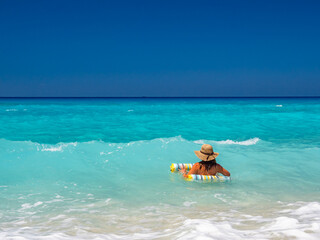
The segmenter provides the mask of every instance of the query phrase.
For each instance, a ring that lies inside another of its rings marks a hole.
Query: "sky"
[[[320,96],[320,1],[272,1],[234,1],[224,0],[198,1],[134,0],[128,1],[68,0],[42,1],[24,0],[0,0],[0,97],[185,97],[280,96]]]

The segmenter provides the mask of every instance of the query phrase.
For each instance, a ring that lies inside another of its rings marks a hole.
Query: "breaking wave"
[[[107,142],[96,140],[89,141],[83,142],[62,142],[55,144],[43,144],[35,142],[29,141],[15,141],[4,139],[0,139],[0,140],[15,143],[25,143],[34,144],[37,146],[37,150],[40,151],[56,152],[60,152],[67,148],[71,146],[75,147],[79,144],[91,144],[95,143],[116,144],[127,144],[131,145],[136,143],[159,142],[166,144],[173,142],[187,142],[199,144],[203,144],[207,143],[211,144],[215,144],[238,145],[242,145],[246,146],[258,144],[257,143],[262,140],[258,138],[257,137],[249,139],[243,141],[229,140],[230,139],[217,141],[215,140],[197,140],[191,141],[184,138],[180,136],[175,136],[177,137],[163,138],[157,138],[149,140],[141,140],[129,142],[121,142],[119,143]]]
[[[319,202],[301,202],[280,204],[276,207],[285,208],[285,210],[266,210],[263,216],[258,213],[251,213],[241,210],[210,211],[205,213],[199,209],[196,218],[188,216],[197,209],[190,210],[190,205],[180,207],[168,206],[150,206],[128,211],[128,209],[110,210],[109,207],[110,198],[106,201],[101,203],[82,205],[82,208],[70,207],[73,208],[52,215],[48,215],[44,221],[30,221],[27,226],[27,218],[35,219],[34,212],[30,212],[30,208],[41,207],[45,208],[46,204],[57,204],[57,202],[48,201],[44,203],[40,202],[22,205],[21,214],[34,213],[29,216],[25,216],[11,222],[11,226],[0,233],[1,239],[78,239],[195,239],[215,239],[219,240],[232,239],[240,240],[247,239],[288,239],[311,240],[319,239],[320,233]],[[87,211],[94,212],[95,204],[98,211],[105,211],[102,215],[98,214],[93,218],[92,215],[85,215]],[[86,222],[75,218],[72,214],[76,212],[79,217],[86,216]],[[115,211],[126,211],[125,215],[114,215]],[[115,226],[111,229],[103,223],[112,222]],[[77,223],[77,228],[72,227]],[[59,204],[65,204],[63,201]]]
[[[254,145],[260,141],[260,139],[256,137],[257,138],[252,138],[247,140],[241,141],[227,140],[218,141],[206,140],[198,140],[194,141],[195,143],[202,144],[210,142],[208,143],[226,144],[243,145],[247,146],[252,145]]]
[[[78,143],[76,142],[73,142],[69,143],[60,143],[56,145],[50,145],[42,144],[37,148],[39,152],[40,150],[42,151],[59,152],[63,151],[63,149],[68,147],[69,146],[75,146],[73,147],[77,146]]]

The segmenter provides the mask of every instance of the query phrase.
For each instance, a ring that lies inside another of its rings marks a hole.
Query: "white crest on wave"
[[[63,149],[69,146],[77,146],[77,142],[70,142],[72,143],[68,143],[58,144],[58,146],[54,145],[53,146],[49,146],[45,144],[41,144],[41,145],[43,148],[42,147],[41,151],[49,151],[54,152],[59,151],[59,152],[63,151]]]
[[[281,211],[283,212],[287,212],[293,215],[296,215],[301,217],[302,218],[318,218],[316,217],[320,215],[320,203],[318,202],[311,202],[307,203],[301,203],[304,205],[298,204],[301,206],[297,209],[288,209]],[[288,206],[290,206],[289,204]]]
[[[22,204],[21,206],[21,210],[19,211],[31,208],[36,207],[43,204],[43,202],[39,201],[33,204],[27,203]]]
[[[211,142],[217,144],[227,144],[244,145],[246,146],[251,145],[255,145],[260,139],[256,137],[257,138],[252,138],[244,141],[240,141],[228,140],[230,139],[220,141],[204,140],[198,140],[194,141],[194,143],[201,144],[209,143]]]
[[[5,111],[9,112],[14,111],[18,111],[18,109],[6,109]]]
[[[217,141],[217,143],[222,144],[230,144],[245,145],[253,145],[257,143],[260,139],[258,138],[251,138],[253,139],[249,139],[244,141],[237,141],[229,140],[221,141]]]

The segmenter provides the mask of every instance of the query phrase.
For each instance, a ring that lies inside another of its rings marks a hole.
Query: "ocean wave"
[[[19,110],[17,109],[7,109],[4,111],[11,112],[15,112]]]
[[[228,144],[243,145],[247,146],[252,145],[254,145],[262,139],[258,139],[260,138],[254,137],[256,138],[247,139],[249,140],[240,141],[228,140],[230,139],[220,141],[208,140],[198,140],[194,141],[195,143],[200,144],[208,143],[209,142],[217,144]]]
[[[235,141],[231,140],[219,141],[216,143],[223,144],[231,144],[244,145],[248,146],[250,145],[254,145],[259,141],[261,140],[258,138],[251,138],[253,139],[249,139],[244,141]]]
[[[84,205],[80,208],[73,208],[51,215],[49,214],[40,221],[24,221],[24,219],[31,216],[21,217],[18,221],[13,220],[10,224],[6,223],[6,230],[0,233],[1,239],[74,239],[175,239],[233,239],[237,240],[248,239],[290,239],[313,240],[319,239],[320,233],[319,202],[303,202],[284,205],[282,206],[291,208],[286,212],[266,208],[266,214],[258,215],[262,212],[250,213],[244,211],[240,211],[233,209],[228,209],[210,212],[203,216],[204,212],[196,208],[194,202],[183,202],[183,209],[179,214],[175,206],[171,206],[175,209],[165,206],[160,207],[154,206],[146,206],[142,208],[134,210],[122,209],[113,211],[126,211],[125,215],[122,214],[116,215],[109,209],[103,215],[88,214],[88,210],[96,208],[102,210],[100,206],[104,207],[109,204],[110,199],[107,199],[104,203]],[[24,210],[36,207],[42,205],[42,201],[34,204],[27,204],[22,206]],[[117,228],[106,228],[104,223],[112,222]],[[79,231],[74,234],[67,230],[76,226]],[[193,211],[197,211],[197,218],[190,216]],[[86,221],[79,220],[85,215]],[[75,217],[74,212],[76,212],[79,219]],[[94,210],[91,210],[92,213],[98,213]],[[159,222],[165,223],[159,226]],[[54,221],[54,228],[52,224]]]
[[[68,147],[69,146],[75,146],[73,147],[77,146],[78,143],[76,142],[73,142],[69,143],[59,143],[57,147],[57,145],[50,145],[44,144],[40,144],[40,147],[37,148],[39,152],[40,150],[43,151],[58,152],[62,152],[64,148]]]
[[[40,146],[38,151],[63,151],[63,149],[69,146],[76,146],[81,143],[82,144],[87,144],[102,143],[110,145],[124,144],[128,146],[132,145],[136,143],[159,142],[166,144],[173,142],[189,142],[199,144],[204,144],[206,143],[213,144],[246,145],[246,146],[253,145],[262,140],[256,137],[252,138],[243,141],[229,140],[231,139],[216,141],[218,140],[190,140],[186,139],[179,135],[179,136],[164,138],[156,138],[148,140],[141,140],[125,142],[109,142],[101,140],[94,140],[79,142],[61,142],[54,144],[45,144],[28,140],[24,141],[20,141],[10,140],[2,138],[1,140],[20,143],[27,143],[36,144]]]
[[[320,217],[320,203],[318,202],[311,202],[306,204],[302,202],[298,202],[300,203],[292,204],[288,204],[287,207],[289,207],[289,208],[282,210],[281,213],[289,213],[290,215],[299,216],[302,218],[310,218],[317,219],[317,217],[320,221],[319,215]]]
[[[248,230],[240,230],[228,221],[217,221],[202,219],[189,219],[185,221],[182,228],[181,226],[182,236],[177,238],[178,239],[240,239],[238,240],[247,239],[272,239],[270,238],[283,239],[291,238],[305,240],[307,239],[314,240],[318,239],[319,233],[319,223],[300,223],[297,219],[288,217],[278,217],[272,220],[264,219],[268,223],[259,228]]]
[[[36,207],[43,204],[43,202],[39,201],[33,204],[27,203],[22,204],[21,206],[21,210],[23,210],[31,208]]]
[[[274,218],[269,217],[255,216],[249,215],[235,216],[231,219],[225,217],[219,221],[218,217],[206,219],[186,219],[178,229],[179,235],[178,239],[259,239],[264,239],[277,238],[284,239],[291,238],[304,240],[307,239],[314,240],[319,239],[320,233],[320,202],[298,202],[300,203],[288,204],[287,206],[294,207],[286,211],[273,212]],[[238,227],[242,225],[246,225],[246,230]]]

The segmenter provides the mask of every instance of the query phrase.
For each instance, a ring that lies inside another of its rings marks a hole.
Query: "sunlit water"
[[[0,99],[0,239],[296,239],[320,239],[320,98],[296,99],[275,98],[271,99]],[[215,151],[220,153],[217,161],[231,172],[232,179],[231,183],[210,183],[186,182],[178,173],[170,173],[169,167],[172,162],[194,163],[198,161],[193,151],[199,149],[203,143],[212,144]]]

